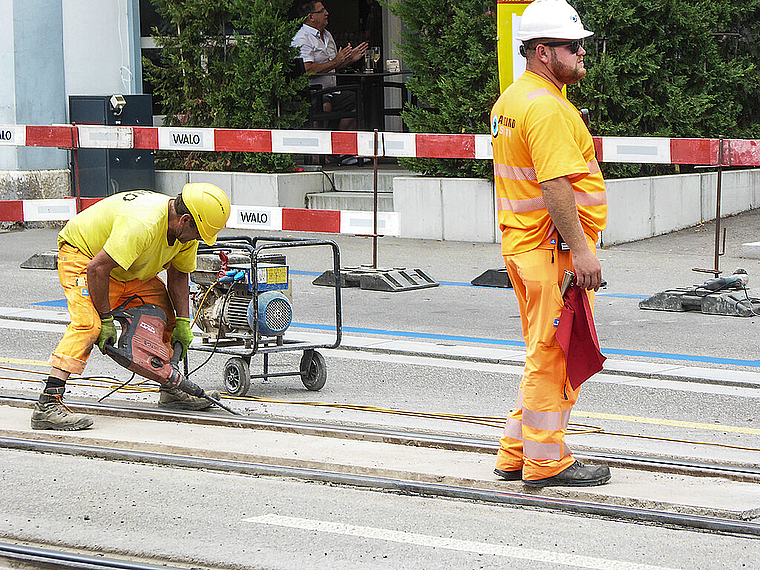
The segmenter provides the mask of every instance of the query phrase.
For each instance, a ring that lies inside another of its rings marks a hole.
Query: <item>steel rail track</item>
[[[13,564],[12,568],[44,568],[48,570],[69,569],[92,570],[182,570],[182,566],[155,565],[125,560],[105,558],[101,556],[91,556],[53,548],[48,548],[0,542],[0,562],[8,562]]]
[[[136,405],[89,403],[67,401],[67,405],[73,410],[79,412],[95,412],[100,415],[214,426],[234,427],[245,429],[260,429],[326,437],[361,440],[393,444],[490,454],[498,450],[498,441],[453,435],[359,426],[346,426],[340,424],[256,416],[234,416],[203,412],[168,411]],[[716,477],[745,482],[760,482],[760,467],[751,465],[701,462],[670,457],[635,455],[593,450],[578,450],[573,453],[579,459],[592,463],[603,463],[610,466],[656,472],[703,477]],[[30,396],[0,395],[0,404],[33,406],[37,398]]]
[[[8,449],[93,458],[116,461],[205,470],[256,476],[270,476],[400,493],[428,497],[439,497],[571,513],[636,523],[654,524],[716,533],[760,537],[760,524],[749,521],[663,511],[651,509],[597,503],[559,497],[546,497],[530,494],[473,488],[428,482],[402,480],[379,476],[337,472],[310,468],[291,467],[223,459],[207,458],[58,442],[29,440],[20,438],[0,437],[0,447]]]

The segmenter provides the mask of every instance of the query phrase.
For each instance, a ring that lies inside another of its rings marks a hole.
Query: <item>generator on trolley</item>
[[[200,343],[194,341],[189,350],[229,355],[223,370],[223,378],[226,390],[230,395],[241,396],[249,391],[251,378],[267,379],[275,377],[298,376],[308,390],[320,390],[326,382],[327,374],[325,359],[316,349],[338,347],[341,341],[342,322],[339,248],[332,240],[271,237],[234,236],[221,238],[214,246],[200,246],[198,252],[198,267],[192,274],[191,300],[196,324],[203,333]],[[286,254],[296,248],[320,248],[330,249],[335,277],[334,318],[335,337],[328,342],[318,343],[292,337],[287,333],[293,319],[292,285],[291,273]],[[284,351],[302,351],[298,370],[270,372],[270,355]],[[263,354],[263,371],[259,374],[251,372],[251,358],[258,353]]]

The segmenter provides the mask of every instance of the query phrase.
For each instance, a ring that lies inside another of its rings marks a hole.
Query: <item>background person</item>
[[[362,59],[368,48],[368,43],[364,42],[353,49],[350,44],[342,48],[338,49],[332,35],[326,29],[329,13],[320,1],[303,2],[299,7],[299,15],[304,18],[304,23],[293,38],[292,45],[300,49],[300,56],[303,60],[306,73],[314,76],[309,83],[324,88],[336,87],[337,83],[335,75],[336,70],[354,63]],[[338,91],[324,95],[323,112],[355,112],[357,103],[355,93],[351,91]],[[356,119],[352,117],[341,118],[338,125],[341,130],[355,130],[357,125]]]
[[[185,184],[181,193],[174,199],[162,194],[146,191],[127,191],[107,197],[73,217],[58,235],[58,273],[67,301],[71,322],[49,361],[52,367],[44,389],[31,414],[32,429],[72,430],[85,429],[94,423],[90,416],[71,412],[62,402],[66,382],[71,373],[82,374],[94,344],[105,353],[105,344],[115,344],[117,335],[111,310],[133,295],[140,295],[129,306],[150,303],[162,308],[168,318],[163,342],[182,342],[184,358],[193,336],[190,326],[189,295],[189,273],[195,270],[198,238],[210,245],[215,243],[217,234],[226,224],[230,214],[230,202],[222,190],[211,183]],[[209,401],[161,386],[159,406],[177,409],[204,409],[211,405]],[[165,269],[167,273],[167,285],[156,275]]]
[[[580,486],[598,485],[609,481],[610,472],[607,466],[585,466],[574,459],[564,440],[570,413],[579,393],[568,382],[564,354],[554,335],[563,304],[559,289],[565,269],[575,272],[578,286],[586,290],[591,306],[601,282],[601,267],[594,248],[600,231],[606,227],[607,209],[604,182],[596,160],[592,138],[577,109],[567,99],[561,89],[585,77],[583,39],[594,33],[585,30],[576,11],[563,0],[535,0],[524,10],[517,38],[523,42],[519,52],[526,57],[526,70],[498,99],[491,112],[495,180],[504,260],[519,303],[524,338],[527,346],[526,363],[515,409],[509,415],[500,444],[495,473],[506,480],[522,480],[527,485],[539,487],[551,485]],[[563,237],[570,251],[559,248]]]

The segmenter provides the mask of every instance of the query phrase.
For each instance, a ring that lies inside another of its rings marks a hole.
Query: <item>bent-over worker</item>
[[[104,353],[106,344],[115,344],[117,335],[111,310],[133,295],[139,295],[126,307],[147,303],[158,305],[165,312],[167,319],[164,342],[181,342],[184,357],[193,338],[189,315],[189,273],[195,270],[198,238],[210,246],[215,243],[217,234],[226,224],[230,214],[230,202],[225,193],[215,185],[204,183],[187,183],[176,198],[148,191],[126,191],[105,198],[73,217],[58,235],[58,273],[67,301],[71,322],[49,361],[52,367],[44,389],[31,415],[32,429],[75,430],[88,428],[94,423],[90,416],[72,412],[62,403],[66,382],[71,374],[82,374],[94,344]],[[212,405],[208,401],[162,385],[158,406],[174,409],[199,410]],[[157,275],[164,270],[167,276],[166,285]]]

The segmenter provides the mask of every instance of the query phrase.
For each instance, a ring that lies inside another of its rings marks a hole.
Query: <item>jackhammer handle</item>
[[[182,353],[182,342],[176,341],[173,345],[173,354],[170,360],[170,362],[173,367],[177,367],[179,363]]]

